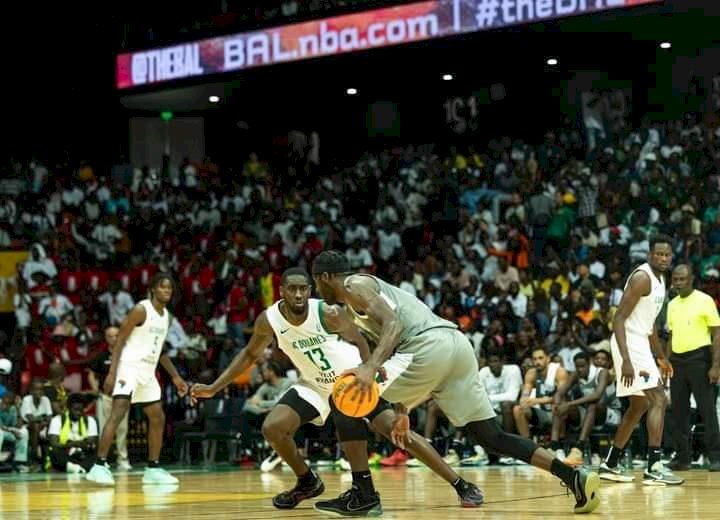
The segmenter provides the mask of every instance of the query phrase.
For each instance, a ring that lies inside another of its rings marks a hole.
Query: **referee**
[[[707,294],[693,288],[693,276],[691,267],[683,264],[676,267],[672,274],[672,286],[679,294],[668,303],[667,322],[669,330],[668,348],[672,353],[670,359],[675,371],[670,383],[673,426],[673,438],[677,455],[669,465],[672,470],[690,470],[691,450],[689,438],[689,405],[690,393],[694,395],[705,426],[705,442],[710,471],[720,471],[720,437],[716,407],[717,387],[720,377],[720,317],[714,300]]]

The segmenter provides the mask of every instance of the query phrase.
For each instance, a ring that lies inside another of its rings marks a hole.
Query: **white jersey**
[[[557,373],[560,367],[559,363],[552,362],[548,364],[546,375],[544,379],[536,378],[535,387],[531,392],[530,397],[533,398],[538,398],[552,396],[557,389],[556,386],[556,379]],[[534,405],[533,408],[542,408],[547,410],[551,410],[551,405],[546,404],[544,405]]]
[[[150,300],[146,299],[138,303],[145,308],[146,317],[144,322],[132,331],[121,353],[120,363],[154,371],[158,363],[169,328],[170,320],[170,313],[166,308],[161,316],[155,309]]]
[[[649,294],[641,297],[625,322],[626,333],[639,336],[650,336],[653,332],[655,322],[657,317],[661,311],[666,297],[666,288],[664,278],[658,279],[652,270],[648,263],[644,263],[632,272],[625,285],[626,290],[630,279],[637,271],[643,271],[649,275],[651,282],[651,290]]]
[[[337,334],[327,331],[324,326],[322,316],[323,301],[311,298],[308,302],[308,314],[305,322],[299,325],[292,325],[284,317],[280,311],[281,300],[266,310],[266,315],[276,337],[279,347],[289,358],[300,374],[300,380],[324,392],[330,393],[336,379],[344,370],[356,367],[362,363],[359,351],[357,347],[341,339]]]

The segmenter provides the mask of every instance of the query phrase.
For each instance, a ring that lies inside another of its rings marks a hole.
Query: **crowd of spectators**
[[[640,126],[599,140],[590,150],[572,129],[549,130],[538,145],[503,137],[481,146],[447,150],[411,146],[367,154],[349,168],[328,170],[318,166],[300,183],[252,155],[238,175],[207,160],[198,165],[189,162],[158,172],[120,162],[109,172],[97,172],[86,162],[70,170],[33,161],[14,161],[0,184],[0,248],[30,250],[29,259],[18,265],[14,298],[16,325],[1,338],[0,351],[15,367],[3,382],[9,395],[27,395],[34,380],[53,380],[53,414],[63,414],[66,393],[91,391],[87,372],[95,356],[106,350],[104,328],[119,324],[132,306],[146,296],[148,282],[157,270],[171,272],[178,282],[167,348],[187,381],[210,381],[245,345],[255,317],[278,298],[280,274],[287,266],[308,266],[323,248],[345,250],[354,269],[375,273],[417,296],[442,316],[457,323],[473,343],[481,368],[492,358],[522,371],[546,366],[536,360],[539,346],[571,375],[579,353],[587,353],[600,366],[609,364],[608,353],[613,314],[620,300],[626,275],[648,255],[650,235],[659,231],[673,236],[675,258],[696,266],[701,288],[720,303],[720,131],[711,115]],[[197,421],[197,413],[167,385],[164,396],[171,424]],[[417,416],[417,427],[432,439],[437,415],[429,406]],[[512,410],[497,403],[506,428],[525,429]],[[237,382],[249,392],[263,379],[260,369]],[[273,349],[266,355],[285,371],[291,368],[281,353]]]

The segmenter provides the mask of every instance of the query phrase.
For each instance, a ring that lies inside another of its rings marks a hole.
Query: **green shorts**
[[[401,403],[409,408],[414,408],[429,398],[433,399],[455,427],[462,427],[471,422],[494,418],[496,414],[479,379],[479,369],[472,346],[463,333],[456,329],[446,328],[432,328],[403,342],[398,348],[396,356],[408,359],[399,373],[382,392],[382,397],[392,403]],[[393,365],[392,358],[388,362]]]

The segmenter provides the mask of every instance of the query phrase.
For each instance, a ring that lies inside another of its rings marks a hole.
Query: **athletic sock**
[[[313,485],[316,481],[317,477],[315,473],[310,469],[304,474],[299,476],[298,477],[298,483],[302,486],[309,486]]]
[[[573,489],[575,474],[575,470],[571,467],[565,464],[556,458],[553,458],[550,469],[551,473],[562,480],[568,488]]]
[[[652,468],[655,463],[660,461],[662,454],[662,450],[658,447],[648,447],[648,471],[652,471]]]
[[[616,468],[623,453],[624,449],[613,445],[610,449],[605,461],[606,465],[611,468]]]
[[[158,468],[160,467],[160,463],[159,460],[155,460],[157,461],[149,461],[148,464],[147,468]]]
[[[370,470],[365,471],[353,472],[352,473],[353,484],[359,488],[363,496],[372,496],[375,492],[374,486]]]
[[[463,490],[466,483],[462,478],[458,477],[453,483],[451,483],[452,487],[455,489],[458,494],[460,494],[462,490]]]

